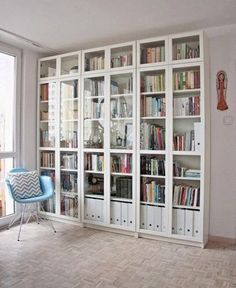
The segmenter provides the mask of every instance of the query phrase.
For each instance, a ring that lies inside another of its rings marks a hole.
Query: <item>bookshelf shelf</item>
[[[164,116],[147,116],[143,117],[140,117],[141,120],[164,120],[167,118]]]
[[[167,177],[165,176],[159,175],[155,175],[141,174],[140,177],[151,178],[165,179]]]
[[[95,174],[104,174],[104,171],[88,170],[83,171],[86,173],[89,173],[92,174],[90,173]]]
[[[153,96],[158,95],[162,96],[163,94],[163,96],[167,93],[164,91],[157,91],[155,92],[142,92],[139,94],[146,96]]]
[[[152,202],[140,201],[140,204],[145,205],[150,205],[154,206],[165,207],[165,204],[161,203]]]
[[[201,153],[200,152],[192,151],[173,151],[173,155],[178,155],[193,156],[201,156]]]
[[[47,214],[69,221],[81,222],[119,230],[154,237],[164,237],[180,243],[190,242],[194,245],[203,246],[206,242],[206,231],[208,198],[207,167],[209,153],[207,139],[209,133],[207,122],[209,104],[205,92],[208,88],[204,73],[206,72],[203,31],[190,32],[146,39],[80,51],[39,59],[38,110],[38,170],[41,175],[48,175],[52,178],[55,188],[55,197],[43,205]]]
[[[123,173],[115,172],[111,172],[111,175],[116,176],[128,176],[126,177],[130,176],[134,176],[133,175],[132,173]]]
[[[132,97],[133,95],[133,93],[127,93],[125,94],[112,94],[111,93],[110,98],[114,98],[127,97]]]
[[[194,206],[180,205],[173,205],[173,208],[183,209],[196,210],[200,210],[200,207]]]
[[[85,194],[85,198],[91,198],[98,199],[102,199],[103,201],[104,197],[104,196],[93,194]]]
[[[181,180],[194,181],[199,181],[202,179],[195,177],[178,177],[174,176],[173,179],[177,180]]]
[[[177,119],[197,119],[202,117],[199,115],[190,115],[188,116],[175,116],[172,118]]]
[[[111,201],[123,202],[128,203],[132,203],[132,199],[123,198],[115,197],[111,197],[111,199],[110,197]]]
[[[198,89],[192,89],[178,90],[174,90],[173,93],[174,95],[183,94],[198,93],[202,90],[200,89],[196,88]]]

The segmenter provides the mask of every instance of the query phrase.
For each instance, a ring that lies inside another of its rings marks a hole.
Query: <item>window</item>
[[[19,95],[18,91],[20,91],[19,86],[19,81],[20,53],[15,49],[0,44],[0,219],[2,220],[5,216],[9,216],[15,214],[15,207],[13,199],[10,197],[5,184],[5,178],[9,170],[16,166],[18,162],[19,138],[17,132],[18,132],[19,118],[18,120],[19,112]]]

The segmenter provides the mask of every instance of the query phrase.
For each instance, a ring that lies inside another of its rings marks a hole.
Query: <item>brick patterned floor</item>
[[[202,288],[207,287],[236,288],[236,245],[220,245],[216,243],[210,243],[206,249],[191,247],[152,240],[142,239],[90,229],[67,224],[55,223],[57,234],[53,233],[47,226],[31,223],[23,226],[21,242],[16,242],[18,226],[8,230],[0,230],[0,288],[89,288],[93,287],[106,288],[118,287],[125,288],[134,288],[197,287]]]

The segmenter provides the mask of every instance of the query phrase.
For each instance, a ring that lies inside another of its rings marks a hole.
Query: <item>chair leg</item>
[[[53,229],[54,233],[56,233],[56,230],[51,220],[49,220],[46,216],[46,219],[41,217],[41,216],[38,215],[39,219],[46,223],[47,224]],[[44,213],[45,211],[41,202],[40,205],[41,209]]]
[[[16,240],[20,241],[20,235],[23,222],[25,209],[26,205],[27,204],[23,204],[23,208],[21,213],[21,217],[20,226],[18,234],[18,239]]]
[[[7,229],[9,230],[15,223],[17,221],[22,217],[19,217],[19,215],[16,215],[10,222],[8,225]]]

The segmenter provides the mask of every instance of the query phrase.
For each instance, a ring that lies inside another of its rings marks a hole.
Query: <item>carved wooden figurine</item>
[[[223,111],[228,109],[228,106],[226,102],[226,98],[227,82],[227,76],[225,71],[222,70],[217,73],[216,82],[217,94],[218,100],[217,109]]]

